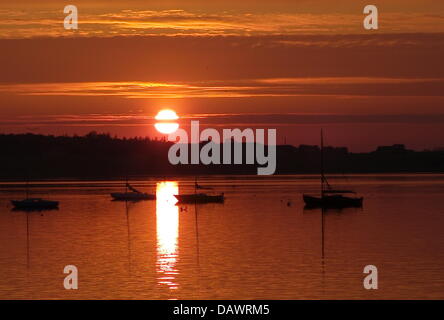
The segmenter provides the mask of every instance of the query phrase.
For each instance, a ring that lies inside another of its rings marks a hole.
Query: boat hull
[[[190,194],[188,195],[175,195],[179,203],[223,203],[225,199],[224,194],[218,195],[195,194]]]
[[[303,199],[307,207],[316,208],[337,208],[358,207],[362,207],[363,203],[363,197],[347,197],[339,195],[330,196],[316,197],[307,195],[303,195]]]
[[[11,202],[14,207],[14,209],[19,210],[45,210],[58,209],[59,202],[58,201],[54,201],[39,199],[27,199],[23,200],[12,200]]]
[[[127,192],[129,193],[111,193],[111,196],[114,200],[119,201],[134,201],[151,200],[155,200],[156,196],[152,194],[142,193],[133,193]]]

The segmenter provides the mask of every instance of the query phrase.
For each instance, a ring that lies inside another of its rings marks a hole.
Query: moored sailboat
[[[321,129],[321,145],[320,149],[321,155],[321,196],[315,196],[303,194],[303,199],[307,207],[320,208],[337,208],[358,207],[362,207],[363,201],[363,197],[350,196],[346,196],[343,194],[355,194],[355,192],[350,190],[343,190],[333,189],[325,176],[324,171],[323,139],[323,133]]]
[[[39,198],[25,198],[27,199],[19,200],[11,200],[11,202],[14,207],[14,209],[23,210],[40,210],[57,209],[59,204],[59,202],[58,201],[46,200]]]
[[[179,203],[187,204],[196,203],[224,203],[225,199],[225,197],[224,193],[219,194],[215,194],[197,193],[197,190],[207,189],[208,190],[212,190],[213,188],[200,185],[197,183],[197,179],[196,177],[195,184],[195,190],[194,194],[175,195]]]
[[[11,200],[11,204],[14,206],[14,210],[22,210],[26,211],[41,210],[45,210],[58,209],[59,203],[58,201],[48,200],[47,200],[40,198],[30,198],[29,195],[29,183],[27,180],[26,185],[26,198],[22,200]]]
[[[126,181],[125,188],[125,192],[119,193],[112,193],[110,194],[113,199],[117,201],[134,201],[149,200],[153,200],[157,199],[155,194],[150,194],[142,192],[138,190],[133,187],[127,182]]]

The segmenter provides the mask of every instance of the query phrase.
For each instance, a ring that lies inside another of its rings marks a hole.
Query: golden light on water
[[[178,255],[179,220],[179,209],[176,205],[177,199],[173,196],[178,194],[178,182],[167,181],[157,183],[156,194],[156,221],[157,243],[157,271],[159,275],[158,280],[158,284],[167,286],[171,289],[177,289],[179,285],[175,282],[175,278],[178,273],[176,267]]]
[[[170,134],[174,132],[179,128],[179,124],[171,121],[178,120],[179,118],[175,111],[168,109],[162,109],[164,110],[159,111],[155,118],[158,122],[154,125],[157,131],[164,134]]]

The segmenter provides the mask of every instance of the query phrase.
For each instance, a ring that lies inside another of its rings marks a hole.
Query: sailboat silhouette
[[[303,199],[307,207],[316,208],[335,208],[358,207],[362,207],[363,201],[363,197],[355,197],[345,196],[342,194],[355,194],[355,192],[350,190],[343,190],[333,189],[325,176],[324,171],[324,157],[323,136],[323,132],[321,128],[321,145],[320,149],[321,159],[321,193],[320,197],[303,194]]]

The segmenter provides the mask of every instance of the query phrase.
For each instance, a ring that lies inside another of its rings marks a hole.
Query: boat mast
[[[321,166],[321,197],[325,196],[324,195],[324,183],[325,179],[324,174],[324,162],[323,145],[323,131],[321,127],[321,144],[320,148]]]
[[[26,183],[26,199],[29,199],[29,180],[27,180]]]
[[[26,177],[25,191],[26,195],[26,199],[29,199],[29,173],[28,171],[26,175],[25,179]]]
[[[197,187],[198,185],[197,180],[197,176],[195,176],[194,191],[194,200],[195,218],[195,222],[196,238],[196,242],[197,258],[197,262],[198,266],[200,265],[199,258],[200,255],[199,250],[199,236],[198,219],[197,200]]]
[[[29,240],[30,236],[29,235],[29,214],[26,213],[26,223],[27,241],[27,269],[29,272],[30,260],[30,255],[29,244]]]

